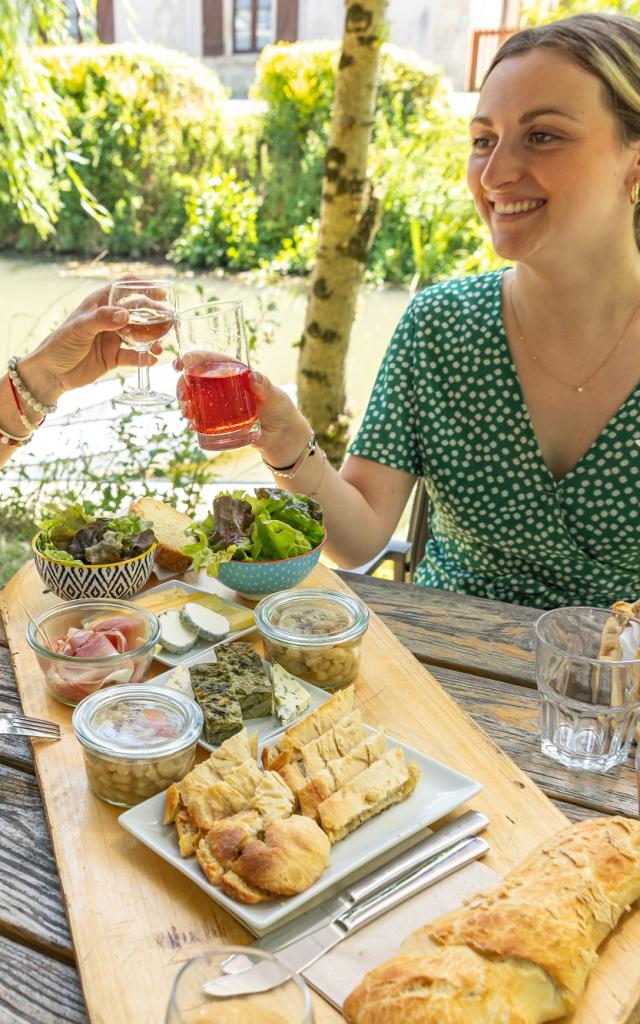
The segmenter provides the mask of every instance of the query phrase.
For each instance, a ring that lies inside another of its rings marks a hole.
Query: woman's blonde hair
[[[539,48],[554,49],[563,53],[579,67],[598,78],[603,86],[606,100],[617,120],[622,141],[627,144],[640,139],[640,21],[624,15],[582,14],[523,30],[508,39],[498,51],[483,79],[483,84],[497,65],[507,58],[523,54]],[[636,241],[640,249],[640,203],[636,203],[634,219]]]

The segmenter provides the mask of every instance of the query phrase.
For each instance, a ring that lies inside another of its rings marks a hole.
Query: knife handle
[[[482,831],[489,823],[488,817],[481,812],[469,811],[436,831],[416,846],[394,860],[383,868],[378,869],[350,887],[346,895],[351,902],[360,904],[375,892],[382,890],[397,879],[403,878],[413,870],[426,863],[433,857],[462,839],[472,837]]]
[[[456,848],[444,851],[435,864],[430,864],[414,872],[412,876],[401,881],[390,885],[384,890],[375,894],[367,901],[344,912],[336,921],[348,934],[371,922],[395,906],[486,853],[490,846],[477,836],[460,842]]]

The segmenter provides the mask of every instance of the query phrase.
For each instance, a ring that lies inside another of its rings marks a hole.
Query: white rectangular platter
[[[184,874],[246,926],[254,934],[260,936],[275,928],[285,919],[303,912],[320,894],[346,880],[373,859],[379,857],[474,796],[482,788],[478,782],[397,741],[386,739],[387,749],[398,745],[404,750],[407,761],[415,760],[422,773],[415,790],[408,799],[385,810],[332,847],[329,863],[320,879],[302,894],[254,905],[239,904],[208,883],[195,857],[184,859],[180,857],[174,825],[162,825],[166,794],[159,794],[120,815],[119,822],[129,832]]]
[[[175,667],[179,665],[188,665],[205,660],[207,655],[219,644],[225,644],[254,632],[255,626],[231,633],[223,639],[213,644],[208,641],[200,640],[185,654],[174,654],[162,649],[154,655],[155,660],[170,667]],[[158,593],[164,590],[178,588],[193,594],[201,594],[206,592],[196,587],[176,579],[172,579],[144,592],[145,597],[151,594]],[[224,600],[233,605],[246,611],[247,607],[225,597]]]
[[[251,719],[247,719],[243,722],[249,730],[257,733],[259,744],[263,744],[285,730],[277,716],[273,715],[267,717]],[[330,698],[331,694],[296,676],[296,681],[310,694],[310,704],[303,714],[297,717],[301,718],[313,711]],[[148,683],[163,685],[172,673],[172,669],[147,680]],[[212,751],[217,748],[201,739],[199,744],[206,749]],[[207,657],[203,655],[197,661],[215,660],[215,653]],[[269,673],[269,662],[263,661],[265,672]],[[299,719],[297,718],[288,723],[287,728]]]

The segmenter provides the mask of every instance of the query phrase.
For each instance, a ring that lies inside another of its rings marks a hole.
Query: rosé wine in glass
[[[236,301],[206,303],[186,310],[176,315],[176,329],[183,366],[183,401],[189,402],[191,418],[197,430],[200,447],[206,450],[223,450],[241,447],[252,443],[258,439],[260,430],[255,399],[250,386],[251,372],[246,334],[241,303]]]

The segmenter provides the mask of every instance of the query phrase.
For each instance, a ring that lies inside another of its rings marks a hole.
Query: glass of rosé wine
[[[213,301],[189,308],[176,314],[176,331],[183,371],[180,399],[186,405],[197,432],[200,448],[213,451],[233,449],[251,444],[259,438],[260,430],[255,399],[250,387],[251,372],[246,331],[241,301]]]
[[[110,290],[109,305],[125,307],[129,314],[129,322],[117,332],[125,343],[138,352],[138,378],[137,387],[127,387],[113,400],[119,404],[142,407],[147,411],[161,409],[174,404],[173,396],[152,391],[149,382],[149,363],[142,357],[173,328],[177,301],[175,283],[166,279],[124,279],[113,283]]]

